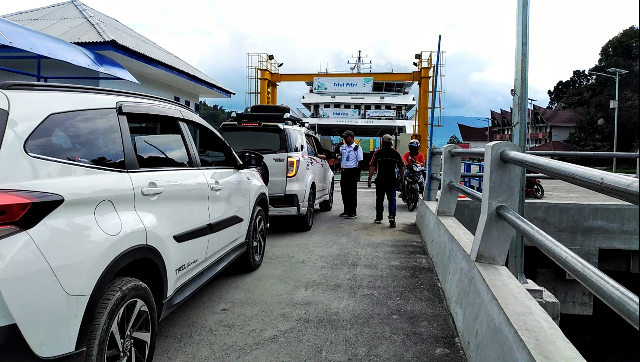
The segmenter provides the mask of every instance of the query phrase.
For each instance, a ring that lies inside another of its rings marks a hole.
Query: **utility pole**
[[[619,75],[627,73],[628,71],[616,68],[610,68],[606,70],[610,72],[615,72],[615,76],[608,74],[601,73],[589,71],[590,74],[594,74],[614,78],[616,79],[616,83],[615,100],[610,103],[610,108],[615,108],[614,119],[614,138],[613,153],[617,152],[617,134],[618,124],[617,120],[618,116],[618,111],[619,89]],[[616,157],[613,158],[612,172],[615,173],[616,171]]]
[[[517,22],[516,26],[517,32],[516,36],[517,42],[516,47],[514,87],[512,91],[513,101],[513,111],[512,116],[514,127],[513,141],[520,148],[521,152],[525,152],[526,144],[527,117],[528,105],[528,62],[529,58],[528,54],[529,48],[529,0],[517,0]],[[513,238],[509,252],[509,269],[523,285],[527,283],[523,272],[524,268],[523,258],[524,250],[523,235],[517,232],[514,240]],[[524,217],[525,193],[525,169],[521,168],[519,191],[518,214]]]

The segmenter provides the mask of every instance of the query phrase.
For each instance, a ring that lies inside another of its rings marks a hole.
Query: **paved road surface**
[[[559,180],[540,180],[545,192],[545,196],[541,201],[577,202],[612,203],[627,203],[625,202],[578,186]],[[526,200],[536,200],[531,197]]]
[[[338,202],[330,213],[317,213],[313,229],[306,233],[290,231],[290,221],[273,224],[268,240],[265,261],[260,270],[250,274],[239,274],[231,269],[209,284],[164,320],[160,326],[156,361],[394,361],[411,360],[434,361],[465,361],[449,310],[445,303],[430,259],[426,254],[414,222],[415,213],[409,213],[404,204],[400,205],[397,229],[390,229],[387,224],[373,225],[374,191],[359,188],[359,219],[348,220],[337,217],[343,206]],[[339,201],[339,187],[335,197]]]

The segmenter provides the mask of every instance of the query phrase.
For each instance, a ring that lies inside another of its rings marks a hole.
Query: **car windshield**
[[[288,152],[288,148],[285,133],[281,130],[249,129],[232,129],[228,130],[222,130],[223,137],[236,152],[240,152],[244,150],[249,150],[261,153],[261,154],[280,153],[284,153]]]

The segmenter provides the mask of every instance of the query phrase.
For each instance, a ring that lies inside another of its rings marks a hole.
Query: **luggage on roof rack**
[[[253,105],[250,109],[250,113],[283,113],[281,114],[291,113],[290,107],[289,107],[285,105]]]

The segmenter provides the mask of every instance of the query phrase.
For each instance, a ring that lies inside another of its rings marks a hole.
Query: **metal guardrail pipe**
[[[528,151],[525,153],[538,156],[568,157],[585,158],[623,158],[630,159],[639,158],[639,153],[612,152],[583,152],[561,151]]]
[[[433,174],[431,175],[431,179],[439,181],[441,181],[441,177],[439,175]]]
[[[449,151],[449,154],[454,157],[471,157],[484,158],[485,154],[485,152],[484,148],[476,148],[472,149],[453,149]]]
[[[607,172],[540,157],[521,153],[515,151],[505,150],[500,153],[500,160],[536,171],[555,178],[637,205],[640,203],[640,184],[638,179],[614,174]]]
[[[478,192],[467,187],[461,185],[451,180],[448,184],[449,187],[454,189],[458,191],[460,193],[477,202],[481,202],[482,200],[482,194]]]
[[[637,296],[616,282],[608,276],[587,262],[550,236],[506,206],[501,205],[496,208],[496,214],[521,234],[534,245],[575,278],[588,289],[637,329],[639,329],[639,300]]]
[[[482,178],[484,177],[484,173],[461,173],[461,178]],[[528,174],[527,173],[526,178],[543,179],[554,179],[554,178],[547,175],[541,174]]]
[[[443,149],[433,149],[431,152],[432,155],[442,155],[443,153]]]

